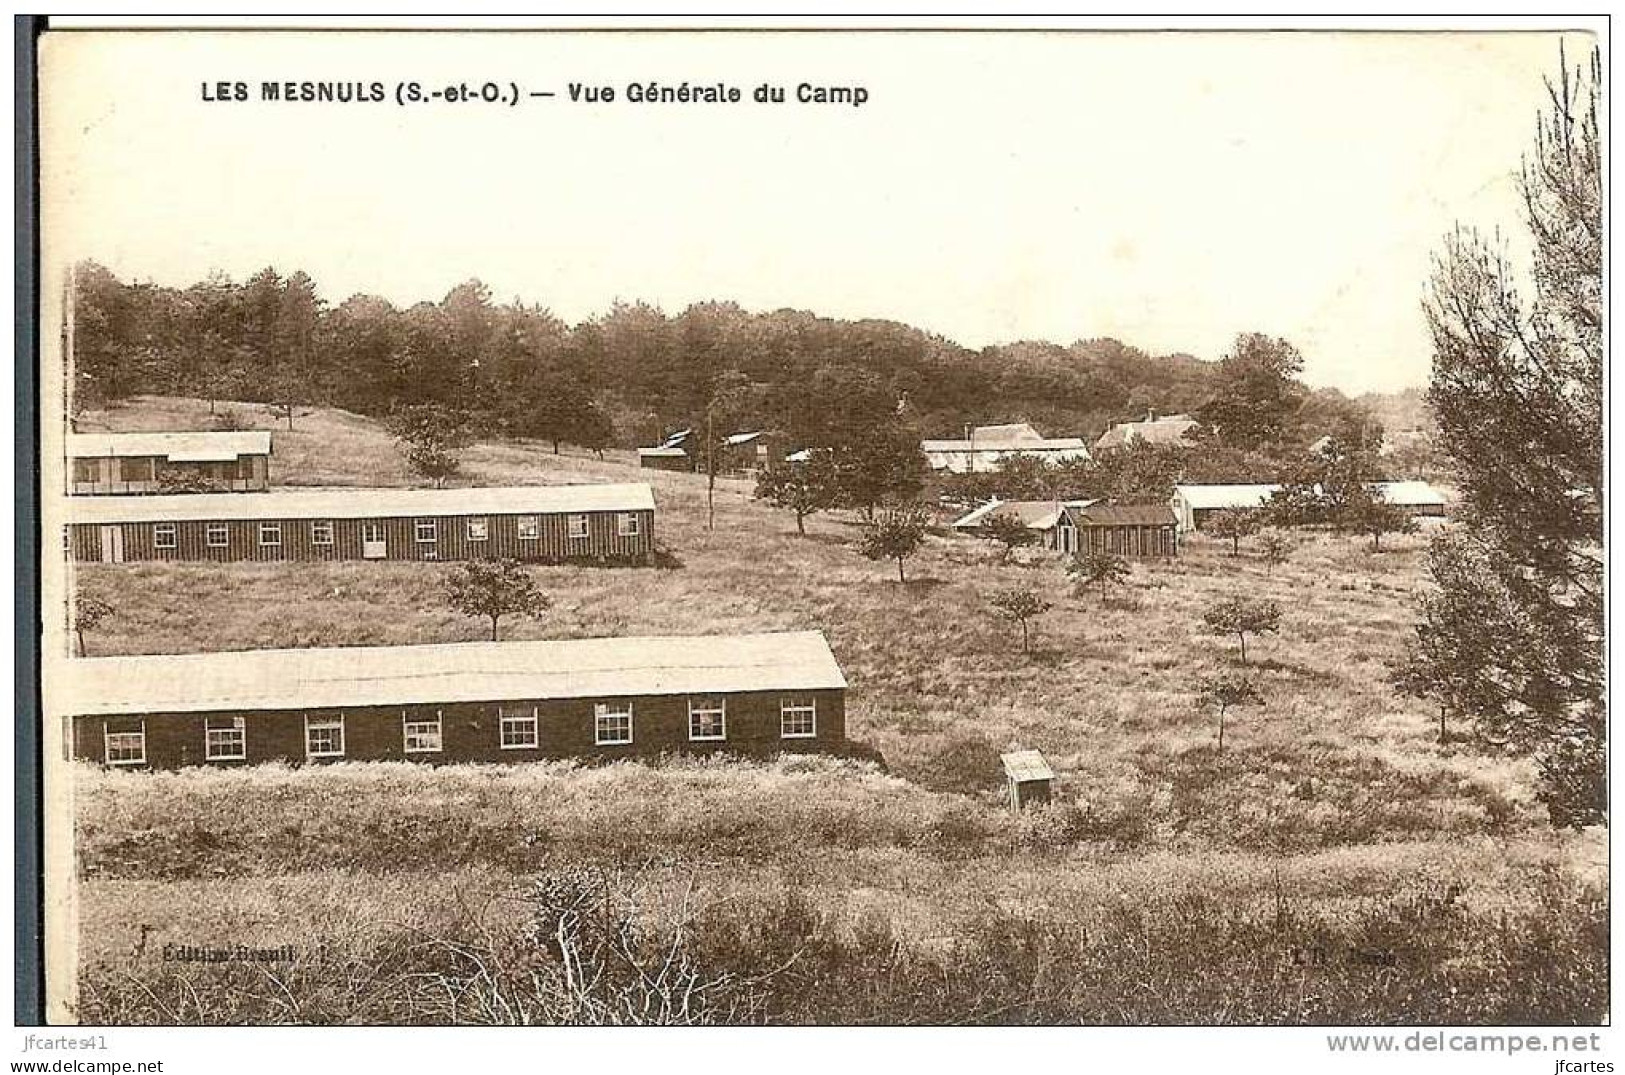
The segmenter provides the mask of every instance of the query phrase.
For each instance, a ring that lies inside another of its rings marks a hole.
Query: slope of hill
[[[625,455],[558,455],[530,443],[480,443],[465,454],[469,484],[649,479],[658,503],[657,535],[676,565],[665,569],[533,568],[555,607],[542,621],[513,623],[511,638],[816,628],[825,632],[850,681],[849,734],[883,753],[889,770],[818,760],[424,769],[394,766],[149,775],[80,771],[84,1014],[96,1021],[446,1019],[406,983],[359,993],[346,974],[440,973],[475,990],[496,988],[465,961],[435,962],[417,944],[542,961],[523,941],[531,878],[652,858],[664,886],[680,875],[709,911],[688,937],[700,960],[758,972],[802,952],[753,1017],[787,1020],[1577,1022],[1602,1014],[1603,841],[1593,834],[1558,839],[1543,827],[1526,766],[1437,739],[1434,715],[1386,686],[1386,663],[1400,652],[1422,568],[1419,538],[1374,556],[1360,543],[1309,535],[1280,568],[1195,537],[1172,563],[1142,564],[1114,599],[1072,595],[1057,564],[1040,554],[1006,565],[975,540],[933,534],[905,585],[855,552],[856,521],[837,514],[812,517],[807,538],[732,481],[719,486],[716,530],[706,530],[702,477],[637,471]],[[90,637],[93,653],[157,653],[272,646],[398,644],[478,637],[482,628],[445,608],[436,564],[86,565],[77,582],[109,598],[118,612]],[[272,480],[288,484],[405,484],[393,447],[371,420],[315,409],[277,437]],[[284,984],[293,1003],[242,988],[231,967],[169,967],[120,948],[136,922],[201,941],[226,936],[240,918],[266,943],[295,933],[341,962],[300,961]],[[1222,755],[1195,697],[1202,677],[1235,666],[1234,646],[1199,629],[1202,609],[1238,592],[1280,601],[1282,631],[1248,648],[1266,704],[1234,715]],[[1014,819],[999,804],[998,750],[1042,748],[1061,776],[1058,807]],[[87,417],[85,428],[197,427],[204,403],[151,399]],[[1053,601],[1029,656],[987,600],[1006,586],[1035,586]],[[554,1010],[527,993],[532,1008],[458,1010],[458,1019]]]

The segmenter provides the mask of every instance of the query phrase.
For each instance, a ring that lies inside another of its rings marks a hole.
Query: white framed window
[[[219,718],[210,717],[206,720],[205,737],[205,760],[244,760],[246,756],[246,734],[245,719],[240,716]]]
[[[330,520],[316,520],[311,522],[310,537],[312,545],[329,546],[334,545],[334,523]]]
[[[154,525],[153,534],[153,544],[156,549],[175,549],[177,545],[177,526],[173,523],[159,523]]]
[[[695,696],[688,698],[689,737],[690,741],[720,741],[726,739],[726,699],[720,696]]]
[[[517,523],[517,535],[520,540],[539,540],[540,536],[539,517],[532,515],[518,516]]]
[[[595,704],[595,744],[600,745],[619,745],[630,744],[633,740],[633,716],[632,703],[628,701]]]
[[[569,538],[573,540],[584,540],[590,537],[590,528],[589,517],[585,514],[571,514],[567,516]]]
[[[211,523],[206,526],[206,546],[212,548],[220,548],[227,547],[229,543],[229,528],[227,524],[221,523]]]
[[[781,699],[781,738],[816,738],[816,699],[811,696],[797,696],[786,696]]]
[[[281,523],[265,523],[261,522],[258,531],[259,545],[264,546],[281,546]]]
[[[467,521],[467,540],[471,542],[483,542],[488,540],[489,536],[488,520],[484,517],[469,517]]]
[[[502,749],[530,749],[538,746],[538,715],[536,707],[499,707],[499,744]]]
[[[417,542],[422,544],[435,543],[437,539],[437,522],[433,519],[418,519],[415,523],[415,538]]]
[[[343,716],[312,716],[307,714],[305,720],[307,758],[334,757],[342,757],[345,753],[345,733]]]
[[[617,515],[617,534],[622,537],[637,536],[640,532],[640,518],[636,513],[624,512]]]
[[[104,755],[107,765],[141,765],[146,763],[144,721],[137,731],[111,731],[104,728]]]
[[[442,752],[442,713],[437,710],[431,719],[420,714],[415,716],[403,711],[403,749],[406,754],[437,753]]]

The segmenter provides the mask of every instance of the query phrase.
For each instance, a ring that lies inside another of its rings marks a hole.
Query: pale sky
[[[1431,255],[1457,220],[1519,235],[1514,175],[1559,56],[1553,34],[544,34],[176,34],[52,35],[43,42],[43,173],[47,267],[90,256],[123,277],[184,286],[219,268],[239,280],[265,265],[308,271],[331,304],[362,291],[410,305],[478,276],[501,302],[519,296],[576,323],[622,299],[651,301],[673,315],[694,300],[733,299],[751,311],[793,306],[833,317],[898,319],[974,347],[1015,340],[1114,337],[1148,350],[1218,358],[1239,331],[1286,336],[1305,354],[1308,381],[1354,392],[1424,385],[1430,354],[1419,305]],[[507,105],[393,103],[396,82],[490,81],[560,94]],[[382,81],[391,100],[377,104],[261,103],[262,80]],[[651,80],[740,86],[747,104],[628,104],[626,85]],[[865,86],[864,106],[748,103],[759,83]],[[218,80],[248,82],[248,103],[204,102],[200,86]],[[615,104],[570,104],[569,81],[615,86]],[[1570,63],[1584,57],[1589,38],[1569,38]]]

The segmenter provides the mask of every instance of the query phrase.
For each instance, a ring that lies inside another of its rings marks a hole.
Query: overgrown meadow
[[[718,482],[715,529],[707,531],[704,478],[635,470],[629,455],[554,455],[542,444],[478,444],[464,456],[468,485],[647,479],[655,488],[664,567],[533,569],[554,606],[543,620],[504,622],[508,639],[823,629],[849,679],[848,734],[884,757],[882,764],[791,756],[767,763],[694,758],[648,763],[416,767],[389,763],[154,774],[76,770],[80,1017],[89,1022],[592,1022],[1591,1023],[1606,1019],[1606,838],[1546,828],[1527,764],[1491,753],[1387,685],[1387,666],[1405,645],[1426,537],[1398,538],[1374,554],[1363,541],[1303,533],[1284,565],[1194,537],[1174,562],[1143,564],[1111,595],[1073,593],[1055,557],[1027,549],[1005,564],[987,543],[936,533],[909,567],[909,582],[856,554],[857,520],[840,513],[812,517],[800,538],[791,517],[750,500],[746,482]],[[437,642],[482,638],[484,626],[450,611],[439,593],[443,564],[83,565],[77,577],[118,609],[86,639],[92,654]],[[402,485],[410,480],[392,444],[369,419],[320,409],[277,432],[271,475],[278,485]],[[1214,716],[1196,704],[1200,679],[1239,663],[1235,640],[1202,633],[1202,609],[1235,594],[1275,598],[1284,610],[1279,634],[1248,640],[1248,665],[1264,704],[1231,712],[1220,754]],[[1060,775],[1055,805],[1013,818],[1003,806],[999,751],[1040,748]],[[151,398],[89,417],[80,428],[206,428],[206,404]],[[1018,628],[991,613],[989,596],[1012,585],[1037,588],[1052,602],[1024,654]],[[295,946],[294,963],[166,961],[164,944]],[[225,405],[251,424],[272,424],[248,405]]]

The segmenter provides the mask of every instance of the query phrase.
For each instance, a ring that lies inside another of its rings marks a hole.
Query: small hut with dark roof
[[[1010,809],[1018,811],[1030,804],[1047,803],[1051,798],[1055,774],[1038,750],[1023,750],[1002,754],[1001,759],[1007,780]]]
[[[1091,551],[1102,550],[1121,556],[1136,558],[1173,557],[1178,553],[1177,524],[1173,511],[1164,505],[1124,505],[1090,504],[1082,507],[1066,506],[1058,528],[1062,551],[1080,556]]]

